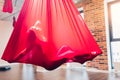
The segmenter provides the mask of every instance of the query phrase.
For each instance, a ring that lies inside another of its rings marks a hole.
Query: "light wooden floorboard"
[[[113,73],[105,72],[93,71],[89,71],[85,69],[72,68],[68,69],[69,68],[65,69],[67,68],[59,68],[55,70],[51,71],[44,71],[34,72],[34,70],[32,66],[28,65],[23,66],[19,65],[12,65],[11,68],[11,70],[5,71],[0,71],[0,80],[120,80],[120,73],[117,74]]]

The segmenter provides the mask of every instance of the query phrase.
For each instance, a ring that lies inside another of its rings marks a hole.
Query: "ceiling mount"
[[[17,0],[15,0],[15,2],[14,6],[18,5],[17,4]]]

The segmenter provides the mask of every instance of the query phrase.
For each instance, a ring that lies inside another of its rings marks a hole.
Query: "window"
[[[111,37],[111,41],[116,41],[120,40],[120,2],[116,2],[112,3],[109,3],[109,7],[108,5],[109,9],[109,17],[110,31]]]

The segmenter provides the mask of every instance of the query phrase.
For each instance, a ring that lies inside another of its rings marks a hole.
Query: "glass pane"
[[[111,50],[112,48],[111,52],[112,50],[113,62],[120,62],[120,48],[119,50],[120,46],[120,42],[111,42]]]
[[[116,4],[111,5],[111,16],[112,24],[112,28],[113,34],[112,32],[113,36],[113,39],[118,38],[120,38],[120,3],[116,3]]]

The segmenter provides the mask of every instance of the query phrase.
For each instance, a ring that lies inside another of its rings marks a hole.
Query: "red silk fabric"
[[[7,46],[2,57],[2,59],[3,59],[9,62],[13,62],[28,63],[38,65],[43,67],[47,69],[48,70],[52,70],[58,67],[62,64],[70,61],[75,62],[83,63],[89,60],[91,60],[101,53],[101,51],[86,25],[73,3],[72,0],[25,0],[24,4],[20,13],[12,34]]]
[[[12,2],[12,0],[4,0],[3,11],[3,12],[7,12],[12,13],[13,9]]]

